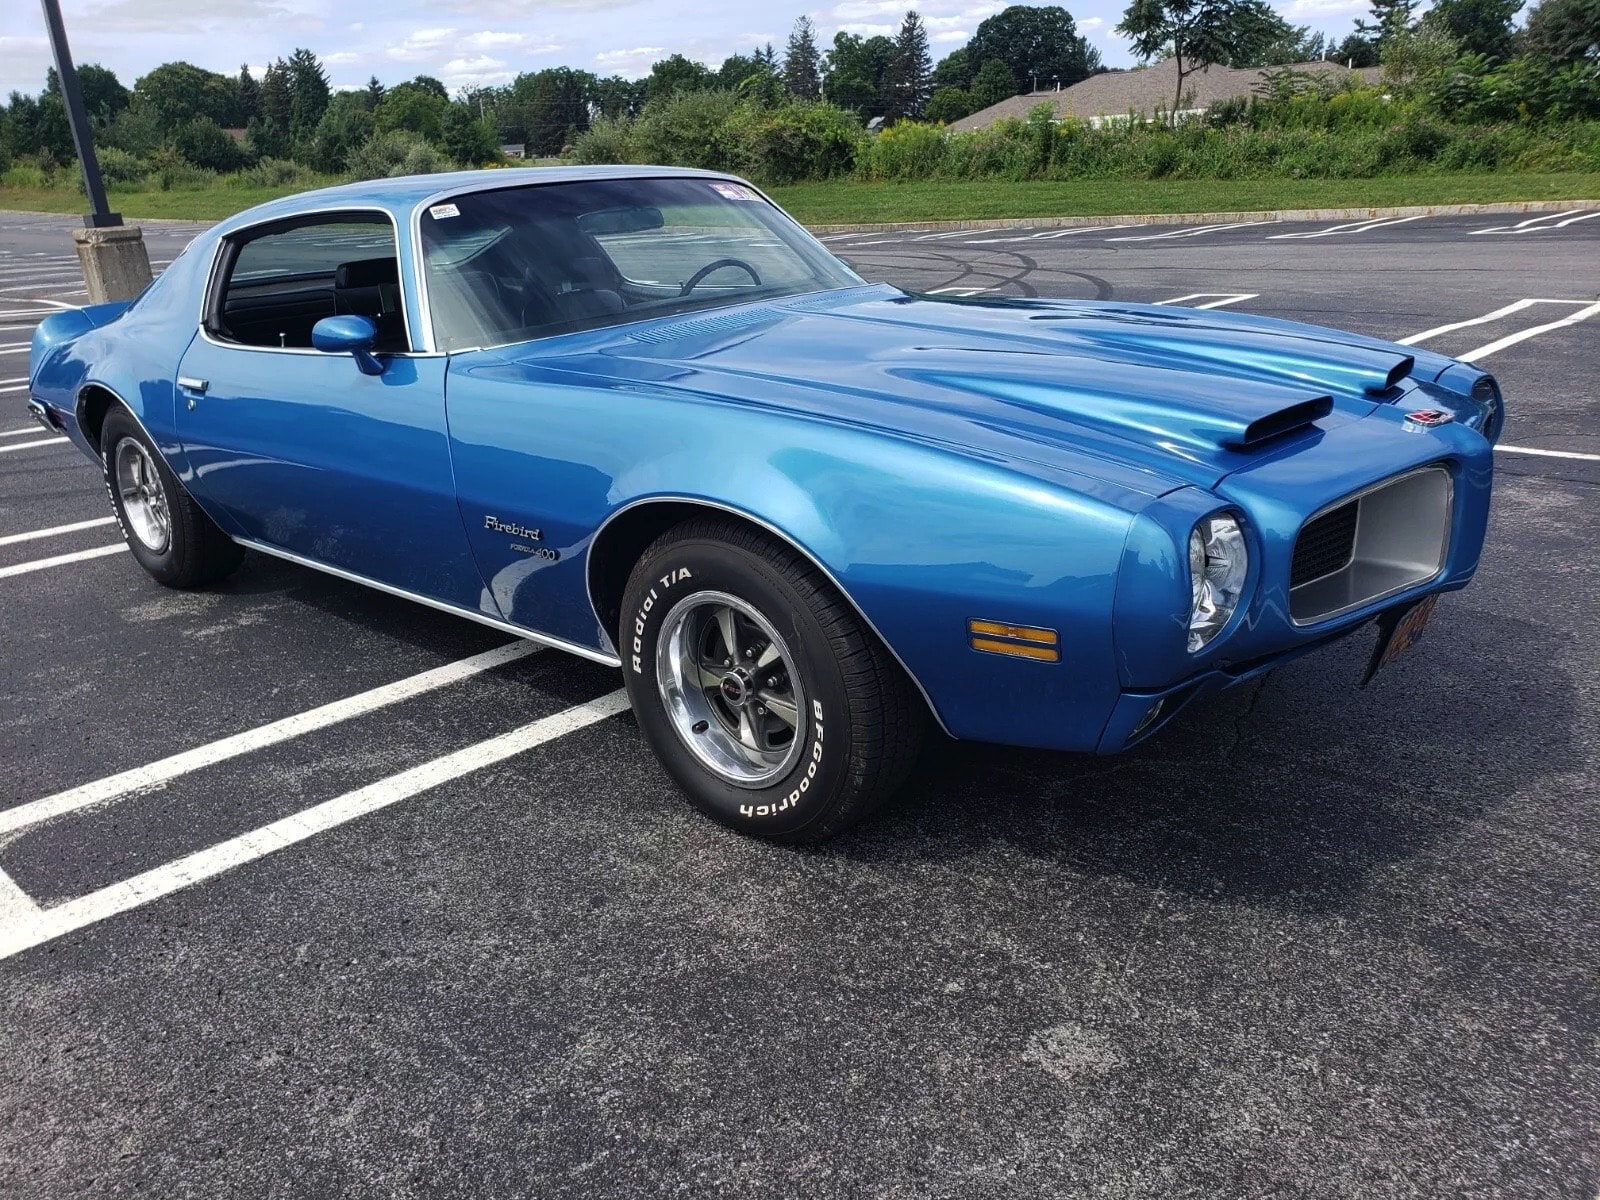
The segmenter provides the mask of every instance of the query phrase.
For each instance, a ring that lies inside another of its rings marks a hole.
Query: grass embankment
[[[1217,212],[1327,208],[1359,208],[1527,201],[1600,199],[1600,173],[1421,175],[1352,180],[1034,181],[914,181],[871,183],[844,180],[770,188],[775,199],[800,221],[812,225]],[[294,187],[216,187],[111,193],[111,206],[131,219],[162,218],[215,221],[254,205],[302,190]],[[77,191],[63,188],[0,188],[0,209],[66,213],[85,212],[86,201]]]
[[[1035,181],[909,181],[888,183],[828,182],[773,188],[770,193],[796,218],[811,225],[1009,218],[1239,212],[1327,208],[1364,208],[1551,200],[1600,200],[1600,173],[1422,175],[1349,180]]]

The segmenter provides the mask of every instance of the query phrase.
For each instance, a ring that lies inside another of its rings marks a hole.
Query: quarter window
[[[275,226],[241,235],[226,252],[225,276],[207,325],[213,336],[242,345],[283,348],[311,348],[311,328],[324,317],[347,314],[371,317],[378,329],[377,351],[394,353],[409,350],[400,284],[396,240],[392,221],[380,214],[352,214]]]

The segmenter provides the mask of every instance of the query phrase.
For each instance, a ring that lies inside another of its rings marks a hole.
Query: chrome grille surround
[[[1289,606],[1291,621],[1298,627],[1319,623],[1435,578],[1444,567],[1450,540],[1453,506],[1453,480],[1446,466],[1435,464],[1387,479],[1321,509],[1305,522],[1296,540]],[[1352,527],[1348,548],[1337,543],[1342,526]]]

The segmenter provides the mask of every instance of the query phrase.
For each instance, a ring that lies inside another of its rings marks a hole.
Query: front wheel
[[[697,518],[664,534],[646,551],[629,579],[619,640],[630,699],[641,727],[668,772],[701,811],[742,832],[795,843],[821,841],[867,817],[899,786],[915,760],[925,727],[925,710],[903,671],[822,573],[788,547],[733,521]]]

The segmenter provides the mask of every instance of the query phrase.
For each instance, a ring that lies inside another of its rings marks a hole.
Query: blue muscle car
[[[59,313],[38,326],[30,363],[31,408],[98,462],[133,556],[162,584],[192,588],[227,576],[251,547],[621,668],[641,727],[668,771],[701,810],[743,831],[790,841],[818,841],[864,816],[903,780],[930,720],[956,738],[1111,754],[1149,736],[1180,708],[1377,620],[1382,634],[1373,667],[1416,638],[1438,594],[1469,582],[1483,545],[1502,402],[1496,381],[1473,366],[1374,339],[1236,313],[1106,302],[939,298],[866,283],[744,181],[662,167],[494,171],[352,184],[258,206],[202,234],[137,301]]]

